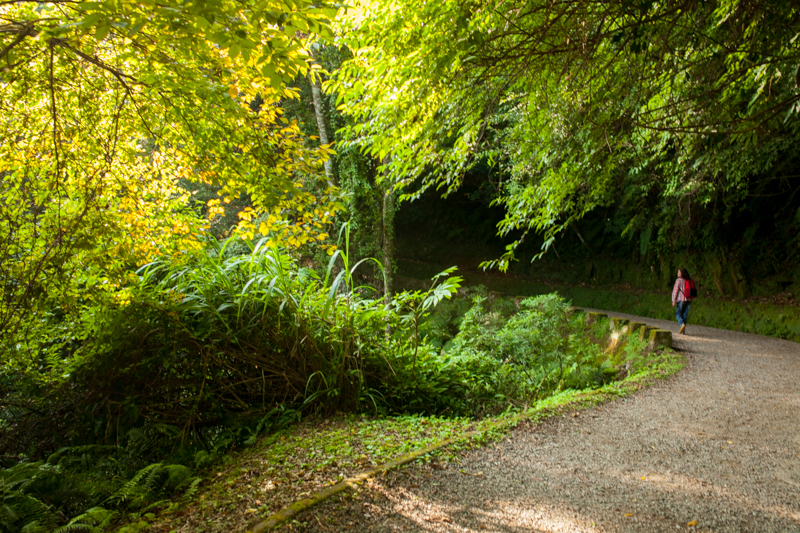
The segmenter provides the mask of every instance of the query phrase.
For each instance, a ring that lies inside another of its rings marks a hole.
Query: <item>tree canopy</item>
[[[367,146],[373,155],[390,162],[386,169],[400,187],[417,180],[424,185],[457,189],[464,172],[478,161],[487,161],[502,168],[499,199],[508,213],[499,232],[544,233],[546,247],[558,233],[596,207],[614,202],[627,206],[627,233],[649,235],[654,225],[675,234],[692,225],[691,206],[710,207],[724,219],[751,193],[755,182],[793,180],[800,94],[800,10],[791,2],[728,1],[712,2],[589,2],[582,0],[559,2],[498,0],[489,2],[371,2],[343,22],[344,40],[354,51],[354,59],[344,66],[330,87],[338,92],[342,109],[357,119],[348,132],[352,141]],[[504,268],[513,257],[514,243],[498,265]],[[718,231],[718,227],[704,227],[706,233]]]

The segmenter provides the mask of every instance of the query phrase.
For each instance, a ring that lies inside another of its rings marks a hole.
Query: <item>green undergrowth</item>
[[[207,478],[225,477],[223,487],[256,497],[197,499],[203,521],[213,523],[228,514],[245,517],[272,512],[304,491],[308,493],[368,466],[450,436],[512,410],[521,411],[568,390],[596,390],[636,372],[641,364],[639,341],[616,343],[614,350],[607,350],[608,321],[589,326],[561,295],[549,294],[526,298],[499,297],[478,286],[457,294],[460,279],[442,271],[421,290],[398,293],[388,302],[353,284],[355,270],[342,250],[335,252],[324,277],[297,265],[296,259],[279,249],[256,244],[249,254],[232,254],[222,244],[199,254],[187,266],[156,262],[141,271],[126,301],[100,306],[82,317],[80,344],[53,345],[60,358],[47,359],[49,381],[27,368],[6,367],[0,387],[0,434],[0,480],[3,484],[0,526],[11,533],[83,530],[100,533],[121,522],[129,532],[146,528],[160,514],[177,516]],[[228,477],[225,463],[242,449],[255,446],[266,435],[276,455],[264,451],[241,477]],[[317,426],[296,426],[297,420],[321,420],[342,412],[374,418],[331,420],[323,446],[305,447],[305,441],[315,442]],[[299,428],[303,438],[294,440],[285,427]],[[43,415],[56,424],[41,424]]]
[[[405,405],[407,409],[425,411],[437,414],[479,416],[501,412],[511,406],[522,408],[566,389],[596,388],[613,379],[617,371],[595,336],[585,329],[585,321],[570,310],[569,303],[558,295],[552,294],[520,299],[490,296],[483,287],[475,287],[461,293],[460,297],[441,302],[420,327],[420,334],[424,340],[410,369],[406,366],[404,370],[412,375],[400,380],[389,372],[380,392],[393,403]]]
[[[800,307],[779,305],[763,302],[746,302],[700,297],[691,304],[688,323],[722,329],[738,331],[800,342]],[[669,320],[675,320],[674,309],[671,305],[669,293],[657,294],[648,292],[630,293],[614,290],[592,289],[580,287],[559,287],[558,291],[579,306],[627,313],[639,316]]]

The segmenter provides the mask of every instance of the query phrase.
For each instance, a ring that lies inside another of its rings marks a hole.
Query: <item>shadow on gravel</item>
[[[307,527],[300,527],[299,531],[448,532],[603,532],[620,531],[655,532],[683,530],[694,531],[800,531],[800,513],[788,503],[765,506],[737,490],[733,478],[730,485],[710,483],[698,477],[670,473],[640,476],[623,470],[608,471],[605,476],[590,483],[587,478],[592,472],[565,473],[558,465],[541,465],[525,476],[528,483],[514,483],[513,469],[502,469],[484,480],[472,473],[448,472],[434,483],[424,482],[420,488],[403,476],[385,483],[376,483],[358,498],[327,504],[328,509],[317,510],[325,519],[307,517]],[[447,493],[440,493],[438,486],[451,486]],[[496,482],[507,476],[503,487]]]

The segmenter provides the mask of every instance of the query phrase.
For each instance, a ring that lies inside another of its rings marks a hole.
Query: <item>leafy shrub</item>
[[[472,297],[477,296],[487,297],[487,289],[481,285],[473,287],[466,287],[459,290],[459,297],[446,300],[439,303],[420,327],[426,342],[435,349],[446,349],[458,333],[465,315],[472,308]]]
[[[279,404],[324,411],[356,409],[364,386],[364,358],[382,351],[387,343],[386,324],[392,320],[382,302],[361,297],[349,284],[350,269],[347,263],[335,279],[322,279],[312,270],[297,267],[291,257],[262,243],[249,254],[228,256],[223,246],[197,256],[187,265],[175,266],[167,262],[153,263],[141,271],[139,283],[130,289],[128,303],[92,310],[84,319],[84,344],[70,366],[70,387],[82,389],[77,408],[84,434],[92,440],[113,441],[144,421],[182,428],[182,438],[206,439],[220,428],[260,419]]]
[[[387,377],[380,388],[381,397],[396,409],[442,414],[477,415],[531,402],[567,388],[578,389],[599,386],[608,381],[612,364],[600,344],[593,339],[581,318],[575,317],[564,299],[555,294],[530,298],[520,301],[518,312],[514,300],[506,298],[489,298],[484,290],[476,290],[470,299],[462,298],[446,303],[445,312],[435,311],[422,328],[433,340],[420,349],[414,366],[403,350],[394,355],[393,372],[383,372]],[[443,344],[441,331],[442,317],[461,324],[453,339]],[[464,300],[472,304],[459,321],[453,310],[462,308]]]
[[[257,434],[293,422],[305,411],[356,410],[366,398],[365,376],[381,377],[367,362],[383,359],[386,351],[411,349],[410,334],[397,315],[383,301],[367,299],[352,282],[353,269],[344,253],[334,255],[325,278],[296,265],[294,259],[279,249],[258,244],[247,255],[226,253],[227,241],[198,254],[182,265],[166,260],[151,264],[139,271],[137,281],[110,299],[86,308],[74,324],[72,349],[24,371],[3,373],[0,382],[0,460],[11,467],[1,472],[8,481],[23,476],[4,502],[4,528],[51,531],[59,523],[74,530],[96,527],[105,520],[96,508],[138,510],[163,497],[186,488],[185,481],[231,446],[252,443]],[[42,458],[59,441],[80,450],[92,445],[107,445],[124,468],[108,468],[105,461],[81,452],[90,469],[63,453],[59,463],[24,461]],[[38,373],[61,376],[59,380],[38,380]],[[15,466],[10,456],[19,456],[24,462]],[[73,522],[82,516],[92,523]],[[37,509],[54,510],[39,516]]]

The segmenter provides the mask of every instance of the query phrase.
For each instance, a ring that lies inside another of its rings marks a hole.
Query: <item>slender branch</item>
[[[3,49],[0,53],[0,60],[7,56],[12,49],[23,41],[26,37],[34,35],[33,31],[34,32],[33,28],[27,25],[22,25],[25,30],[18,33],[16,38]],[[0,32],[2,32],[3,28],[0,28]],[[10,32],[4,32],[7,33],[12,33]]]
[[[138,80],[134,77],[119,70],[109,65],[98,58],[90,56],[73,47],[63,39],[55,38],[50,41],[72,52],[86,61],[112,74],[123,86],[128,94],[132,95],[133,91],[126,79],[131,83],[142,85],[146,85]]]
[[[49,45],[50,52],[49,57],[49,85],[51,104],[52,126],[53,149],[55,160],[55,170],[56,192],[59,188],[59,179],[61,167],[60,160],[60,155],[58,147],[59,144],[57,131],[58,127],[58,120],[54,82],[54,58],[53,45],[51,41]],[[60,215],[59,217],[59,225],[60,223]]]

